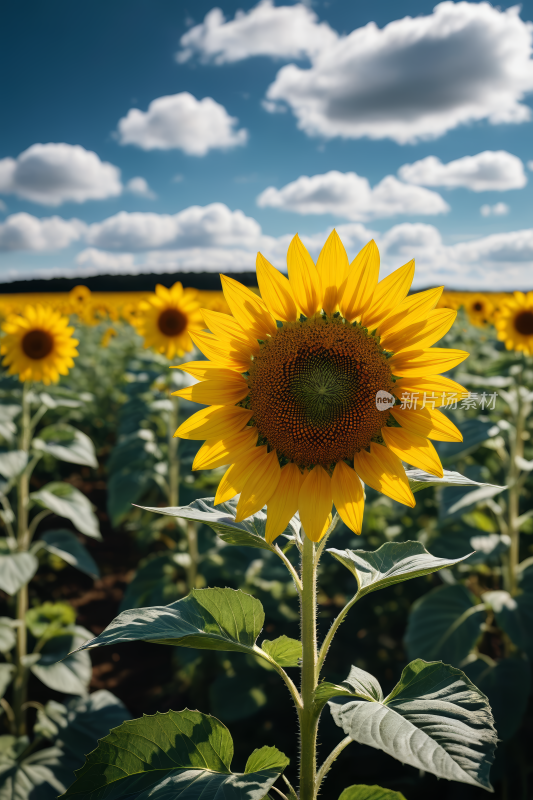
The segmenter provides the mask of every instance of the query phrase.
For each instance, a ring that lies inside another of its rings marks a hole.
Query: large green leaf
[[[455,486],[466,487],[470,486],[489,487],[502,489],[506,487],[497,487],[490,484],[477,482],[455,471],[443,470],[443,477],[441,478],[419,469],[410,469],[406,471],[411,489],[414,493],[426,488],[435,487],[450,487]]]
[[[485,484],[471,490],[467,487],[458,486],[446,488],[442,493],[440,499],[439,515],[441,519],[451,520],[459,518],[474,506],[485,504],[489,500],[501,493],[508,487],[504,486],[496,486],[489,484]]]
[[[315,691],[315,700],[322,706],[333,697],[338,696],[343,696],[356,697],[364,700],[381,702],[384,696],[380,685],[378,681],[374,676],[358,667],[352,665],[348,678],[342,684],[338,685],[327,682],[320,683]]]
[[[38,566],[38,561],[33,554],[26,552],[2,552],[0,549],[0,589],[11,595],[16,594],[21,587],[30,581],[37,570]]]
[[[66,423],[59,423],[43,428],[39,433],[39,437],[34,439],[32,443],[33,448],[41,452],[47,453],[62,461],[97,468],[98,464],[92,440],[83,432]]]
[[[227,588],[210,588],[192,591],[188,596],[167,606],[125,610],[98,636],[88,641],[78,649],[83,650],[122,642],[143,640],[162,644],[179,645],[187,647],[252,653],[266,657],[263,651],[254,644],[264,624],[264,612],[260,601],[246,593]]]
[[[524,657],[511,657],[495,662],[481,658],[477,658],[468,663],[463,670],[473,683],[488,697],[494,718],[499,738],[503,740],[511,738],[519,728],[523,717],[527,709],[527,701],[531,688],[531,667],[529,661]]]
[[[345,789],[338,800],[405,800],[403,793],[388,790],[376,785],[371,786],[363,785],[355,785]]]
[[[193,521],[202,522],[210,526],[227,544],[254,547],[269,550],[274,548],[265,541],[266,515],[265,511],[260,511],[242,522],[235,523],[236,503],[231,501],[214,506],[214,498],[206,498],[204,499],[196,500],[188,506],[163,508],[143,507],[145,510]],[[283,533],[287,536],[293,537],[298,534],[299,526],[297,518],[293,518]]]
[[[256,753],[251,756],[252,763],[264,761],[266,765],[257,771],[237,774],[230,771],[233,754],[233,743],[229,732],[224,725],[213,717],[194,711],[185,710],[181,712],[172,711],[125,722],[100,741],[97,749],[88,755],[84,767],[77,772],[76,779],[64,796],[76,797],[80,800],[118,800],[125,797],[138,798],[150,796],[154,800],[169,798],[196,800],[211,797],[215,800],[262,800],[282,771],[281,754],[268,758]]]
[[[441,659],[446,663],[459,665],[472,649],[480,635],[485,618],[485,604],[475,604],[475,597],[461,584],[438,587],[422,597],[414,603],[408,621],[405,643],[409,658]]]
[[[245,768],[246,774],[260,771],[266,769],[273,769],[283,771],[290,762],[290,759],[275,747],[271,746],[264,746],[261,748],[254,750],[248,759]]]
[[[444,568],[453,566],[466,558],[466,555],[456,559],[443,559],[432,556],[420,542],[410,541],[406,542],[386,542],[377,551],[349,550],[339,550],[332,548],[328,550],[336,559],[350,570],[357,580],[358,588],[357,594],[360,598],[369,593],[406,580],[426,575]]]
[[[17,477],[21,474],[28,462],[28,453],[23,450],[17,450],[0,453],[0,475],[9,480]]]
[[[417,659],[404,669],[399,683],[383,701],[352,700],[339,705],[331,700],[329,704],[334,721],[353,740],[384,751],[402,762],[446,779],[459,781],[491,790],[489,774],[497,739],[487,698],[461,671],[440,662],[427,662]]]
[[[51,482],[38,491],[31,493],[30,498],[41,507],[48,509],[60,517],[69,519],[80,532],[90,537],[101,540],[98,520],[93,510],[92,504],[84,494],[70,484],[62,482]]]
[[[36,543],[37,547],[42,544],[49,552],[61,557],[67,563],[93,578],[98,578],[100,573],[96,563],[88,551],[81,543],[75,534],[68,530],[64,529],[46,531]]]
[[[31,665],[31,672],[49,688],[62,693],[82,696],[86,694],[93,670],[88,652],[79,652],[80,647],[90,633],[85,629],[79,626],[71,626],[61,630],[61,632],[47,640],[41,649],[39,661]]]

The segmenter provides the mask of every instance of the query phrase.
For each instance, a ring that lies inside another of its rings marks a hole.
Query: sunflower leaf
[[[31,672],[47,687],[62,693],[82,696],[86,694],[92,673],[92,667],[89,654],[75,650],[83,643],[89,631],[79,626],[72,626],[61,629],[58,634],[48,639],[42,647],[38,661],[30,666]]]
[[[51,553],[60,557],[67,563],[93,578],[98,578],[100,573],[96,563],[90,554],[80,542],[74,533],[65,529],[60,529],[56,530],[48,530],[43,535],[35,544],[41,545]]]
[[[287,759],[275,748],[264,748],[252,754],[247,764],[256,770],[238,774],[230,772],[233,753],[233,742],[227,728],[216,718],[194,711],[186,710],[179,712],[170,711],[125,722],[102,739],[95,750],[86,757],[86,763],[76,774],[76,780],[63,796],[75,796],[81,800],[96,800],[104,795],[109,800],[116,800],[128,796],[148,796],[156,800],[168,797],[196,800],[202,797],[218,797],[222,800],[263,800],[286,765]]]
[[[66,423],[59,423],[43,428],[39,433],[39,437],[34,439],[32,445],[38,451],[47,453],[59,460],[71,463],[97,468],[98,464],[92,440],[83,432]]]
[[[459,670],[439,662],[426,662],[418,658],[403,670],[400,682],[382,702],[357,700],[340,704],[330,701],[329,705],[334,721],[353,740],[384,751],[402,762],[440,777],[482,787],[491,791],[489,775],[497,740],[489,704],[484,694]]]
[[[429,574],[444,568],[451,567],[468,557],[464,556],[457,559],[445,559],[432,556],[420,542],[410,541],[406,542],[387,542],[374,552],[369,552],[361,550],[339,550],[332,548],[326,550],[353,573],[358,583],[358,590],[357,594],[359,598],[369,593],[403,581]]]
[[[28,462],[28,453],[22,449],[0,453],[0,475],[7,479],[13,479],[18,477],[25,468]]]
[[[402,793],[386,789],[376,785],[354,785],[345,789],[338,800],[405,800],[405,797]]]
[[[33,554],[26,552],[2,553],[0,550],[0,589],[12,596],[17,593],[22,586],[29,582],[37,570],[38,566],[38,560]]]
[[[406,473],[412,491],[415,493],[431,486],[441,487],[454,486],[469,486],[488,487],[502,491],[507,487],[501,487],[490,484],[477,482],[468,478],[457,472],[444,470],[442,479],[438,477],[419,469],[408,469]]]
[[[302,642],[290,638],[285,635],[283,635],[272,641],[266,640],[262,642],[261,647],[279,666],[284,667],[298,666],[302,656]]]
[[[155,643],[207,649],[242,652],[262,655],[262,651],[254,645],[264,623],[264,612],[260,601],[241,591],[227,588],[193,589],[188,596],[167,606],[125,610],[114,619],[100,635],[86,642],[77,650],[83,650],[130,641],[151,641]]]
[[[62,482],[53,482],[46,485],[41,489],[30,494],[30,499],[43,508],[48,509],[58,516],[69,519],[81,533],[96,539],[101,540],[98,520],[93,510],[92,504],[84,494],[70,484]]]
[[[196,500],[188,506],[163,508],[149,507],[140,506],[145,510],[206,524],[212,528],[226,544],[231,545],[254,547],[267,550],[274,550],[273,546],[266,542],[265,538],[266,520],[266,514],[264,510],[260,511],[240,523],[235,523],[236,503],[231,501],[214,506],[214,497]],[[293,518],[283,533],[292,538],[297,535],[299,527],[297,518]]]

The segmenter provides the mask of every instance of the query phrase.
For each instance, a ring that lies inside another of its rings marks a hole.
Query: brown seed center
[[[52,351],[54,343],[53,337],[46,331],[39,329],[34,329],[25,334],[22,340],[22,349],[25,355],[32,359],[37,360],[43,359]]]
[[[473,310],[477,312],[481,312],[483,309],[483,304],[479,301],[478,301],[473,304]]]
[[[177,336],[185,330],[187,323],[187,318],[183,313],[176,309],[169,308],[163,311],[158,318],[158,325],[160,332],[169,337]]]
[[[520,334],[525,336],[529,336],[533,335],[533,311],[526,310],[519,313],[515,318],[514,322],[516,331]]]
[[[376,340],[360,327],[347,324],[338,319],[320,319],[294,323],[281,329],[263,345],[250,370],[250,403],[255,424],[261,435],[278,454],[303,467],[319,464],[327,468],[340,460],[352,458],[355,452],[367,447],[389,418],[389,410],[381,411],[376,406],[376,395],[379,390],[390,391],[392,386],[391,369]]]

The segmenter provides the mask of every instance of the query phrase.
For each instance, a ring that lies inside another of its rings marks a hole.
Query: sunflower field
[[[222,274],[220,293],[158,284],[153,292],[93,292],[81,285],[69,293],[1,294],[0,461],[0,799],[131,798],[338,800],[474,800],[490,790],[503,800],[526,800],[533,795],[531,672],[533,653],[533,293],[459,293],[438,287],[412,293],[413,261],[380,280],[378,247],[372,241],[350,262],[334,230],[315,264],[296,235],[287,253],[288,277],[258,254],[256,288]]]

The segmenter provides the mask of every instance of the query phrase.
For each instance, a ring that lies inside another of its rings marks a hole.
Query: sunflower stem
[[[514,434],[510,438],[510,449],[509,470],[507,478],[508,492],[507,527],[511,542],[506,561],[506,568],[504,576],[506,589],[513,595],[517,592],[517,580],[519,560],[520,540],[520,533],[518,521],[520,496],[522,485],[520,478],[521,468],[516,464],[517,458],[523,458],[524,448],[523,434],[525,427],[525,418],[530,409],[527,404],[522,404],[521,391],[521,382],[517,379],[516,408],[516,415],[514,429]]]
[[[13,711],[15,720],[14,727],[17,736],[24,736],[26,732],[27,669],[24,662],[27,652],[26,614],[28,607],[28,585],[24,584],[17,594],[16,603],[17,617],[17,638],[15,654],[15,662],[16,670],[13,687]],[[30,544],[30,535],[28,527],[29,495],[29,471],[25,469],[17,479],[17,548],[19,552],[27,552]],[[26,380],[23,384],[22,395],[22,407],[19,448],[29,454],[31,442],[31,407],[29,398],[30,384]]]
[[[301,634],[303,651],[301,673],[301,690],[302,706],[299,712],[301,756],[300,765],[300,800],[316,800],[316,753],[318,722],[319,716],[316,708],[314,696],[317,683],[316,669],[317,661],[316,609],[317,605],[316,586],[317,563],[315,545],[304,533],[301,578],[302,583],[301,606]]]
[[[174,507],[178,506],[179,500],[179,484],[180,476],[178,452],[179,439],[173,436],[178,426],[178,422],[179,398],[171,395],[170,399],[172,405],[169,414],[168,445],[168,480],[169,490],[168,501],[170,506]]]

